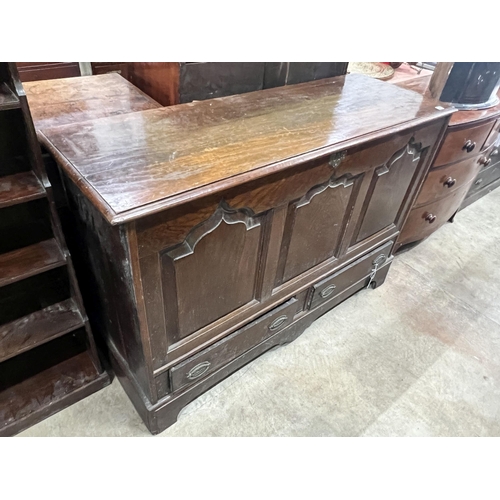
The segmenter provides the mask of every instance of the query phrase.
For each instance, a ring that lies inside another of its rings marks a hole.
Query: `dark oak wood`
[[[23,83],[32,81],[76,77],[81,75],[80,67],[78,62],[16,62],[20,78]]]
[[[52,189],[42,164],[40,151],[24,91],[13,63],[0,63],[0,85],[6,85],[16,96],[17,106],[0,106],[0,435],[12,435],[108,384],[109,376],[102,370],[72,265],[53,200]]]
[[[0,254],[0,287],[22,280],[34,275],[39,274],[54,268],[65,265],[65,259],[55,239],[50,239],[39,243],[3,254]]]
[[[72,124],[91,119],[112,116],[139,111],[158,108],[159,104],[139,90],[118,74],[115,73],[77,78],[30,82],[24,84],[33,120],[37,129],[53,127],[68,124]]]
[[[345,148],[401,130],[403,123],[411,120],[416,126],[451,113],[451,109],[436,110],[434,102],[408,91],[359,75],[342,77],[224,98],[102,119],[97,129],[91,122],[51,130],[44,128],[40,138],[73,181],[82,185],[102,214],[113,224],[135,219],[203,195],[236,185]],[[106,131],[106,141],[99,140],[100,134]]]
[[[8,176],[0,177],[0,208],[3,208],[20,203],[24,203],[36,199],[45,197],[46,195],[45,189],[39,180],[33,172],[22,172],[20,173]]]
[[[38,136],[61,168],[68,201],[71,250],[81,262],[81,277],[91,324],[106,338],[115,370],[150,430],[155,433],[173,423],[182,406],[224,377],[269,348],[296,337],[314,319],[364,287],[381,285],[392,261],[392,247],[418,193],[453,110],[412,91],[357,75],[298,85],[47,128],[39,126]],[[333,283],[339,288],[317,301],[323,290]]]
[[[68,336],[53,341],[59,344],[48,343],[40,347],[37,359],[32,354],[36,351],[32,350],[20,355],[23,359],[23,363],[29,366],[30,376],[26,377],[24,373],[19,371],[16,357],[4,362],[0,366],[0,436],[7,436],[15,434],[40,421],[96,391],[106,384],[107,375],[99,373],[88,350],[82,346],[76,351],[72,352],[65,343],[60,342]],[[44,353],[45,357],[41,358]]]
[[[63,335],[84,326],[84,321],[76,304],[71,298],[62,302],[55,304],[6,324],[0,325],[0,362],[4,361],[10,358]]]

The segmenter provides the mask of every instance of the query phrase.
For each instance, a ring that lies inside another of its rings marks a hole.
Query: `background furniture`
[[[102,369],[82,301],[71,260],[54,206],[51,186],[44,170],[26,98],[13,63],[0,63],[0,436],[12,435],[100,389],[109,383],[109,377]]]
[[[466,110],[458,111],[451,117],[448,128],[429,172],[398,240],[397,248],[420,241],[430,235],[453,217],[460,207],[464,207],[490,191],[500,183],[500,168],[498,154],[500,105],[478,111]],[[428,95],[429,76],[396,84],[404,88],[414,90],[423,95]]]
[[[61,168],[71,208],[81,262],[85,262],[87,289],[92,291],[92,317],[107,340],[116,373],[151,432],[156,433],[171,425],[184,405],[269,348],[293,340],[316,318],[362,288],[379,286],[387,275],[395,242],[429,166],[452,110],[445,107],[436,110],[434,101],[395,86],[358,75],[352,75],[179,106],[108,117],[55,128],[39,128],[39,138]]]

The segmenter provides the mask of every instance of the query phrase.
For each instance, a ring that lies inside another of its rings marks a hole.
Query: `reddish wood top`
[[[442,117],[453,112],[453,108],[436,109],[436,103],[417,93],[361,75],[355,74],[301,84],[106,118],[43,130],[39,137],[68,174],[110,222],[116,224],[143,216],[203,195],[221,190],[326,154]]]
[[[158,108],[160,105],[121,76],[115,73],[109,74],[28,82],[23,83],[34,123],[37,129],[45,128],[67,124],[72,124],[82,121],[150,109]]]
[[[469,124],[478,121],[486,120],[500,115],[500,103],[497,105],[486,109],[478,110],[460,110],[453,114],[450,120],[449,125],[450,127]],[[402,88],[418,92],[430,98],[430,92],[428,91],[428,87],[431,77],[432,76],[421,76],[407,81],[403,81],[395,84]],[[500,90],[498,95],[500,98]],[[441,102],[440,104],[444,106]]]

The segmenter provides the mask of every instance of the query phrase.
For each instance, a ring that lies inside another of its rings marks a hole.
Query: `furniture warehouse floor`
[[[317,320],[293,343],[266,353],[195,400],[182,411],[177,422],[159,436],[500,436],[500,226],[500,189],[460,212],[452,225],[448,224],[410,251],[397,256],[384,286],[357,294]],[[116,379],[112,385],[23,432],[19,436],[151,436]]]

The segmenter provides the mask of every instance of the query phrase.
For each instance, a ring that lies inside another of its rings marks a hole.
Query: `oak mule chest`
[[[106,338],[117,375],[151,432],[156,434],[174,423],[180,410],[189,402],[271,347],[292,341],[319,316],[363,288],[380,286],[392,261],[392,250],[447,126],[453,107],[437,107],[435,102],[415,92],[356,74],[252,93],[119,115],[38,130],[40,140],[60,166],[80,242],[79,257],[86,266],[86,288],[93,290],[87,307],[94,329]]]

